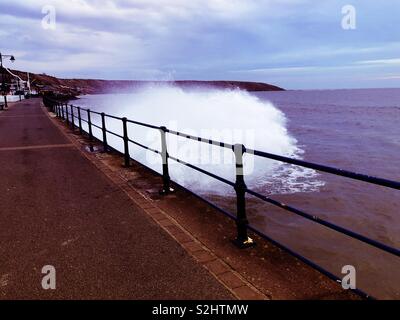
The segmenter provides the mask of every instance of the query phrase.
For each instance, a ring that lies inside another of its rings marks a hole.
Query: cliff
[[[133,89],[148,84],[162,84],[166,83],[176,85],[180,87],[205,87],[228,88],[238,88],[249,91],[280,91],[285,89],[269,84],[257,82],[233,81],[200,81],[190,80],[168,81],[152,81],[130,80],[111,80],[89,79],[63,79],[43,74],[38,74],[30,73],[31,88],[39,92],[49,92],[56,95],[67,96],[76,96],[84,94],[93,94],[117,92],[128,92]],[[26,72],[15,70],[10,70],[26,81],[27,77]]]

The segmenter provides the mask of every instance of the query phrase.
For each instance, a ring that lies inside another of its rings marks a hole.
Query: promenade
[[[0,299],[154,299],[233,299],[232,294],[206,270],[184,251],[180,245],[138,207],[114,184],[86,158],[52,122],[41,104],[41,99],[32,99],[10,104],[9,110],[0,111]],[[44,290],[41,284],[43,276],[42,267],[46,265],[53,265],[56,270],[56,290]]]

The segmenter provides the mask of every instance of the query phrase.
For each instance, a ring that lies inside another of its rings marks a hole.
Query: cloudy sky
[[[155,79],[159,80],[186,79],[206,80],[211,79],[248,80],[268,82],[290,89],[386,87],[400,87],[400,0],[377,1],[373,0],[190,0],[43,0],[0,0],[0,51],[4,54],[14,54],[17,60],[12,68],[62,77],[117,79]],[[352,5],[356,10],[356,21],[349,20],[342,10],[345,5]],[[348,24],[354,22],[357,29],[343,29],[342,19]],[[54,16],[47,16],[52,5],[56,11],[55,24],[51,24]]]

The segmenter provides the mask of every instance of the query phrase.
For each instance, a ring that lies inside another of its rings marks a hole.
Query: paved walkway
[[[228,299],[233,297],[219,282],[193,260],[181,247],[129,200],[126,195],[87,160],[53,124],[40,106],[41,99],[32,99],[13,104],[9,110],[0,112],[0,299],[62,298],[67,299],[115,298],[140,299]],[[44,290],[41,285],[43,275],[41,271],[44,265],[53,265],[56,270],[56,290]]]

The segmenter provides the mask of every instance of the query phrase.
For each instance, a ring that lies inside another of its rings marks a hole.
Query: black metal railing
[[[45,97],[43,103],[60,118],[66,121],[73,129],[78,128],[80,133],[85,132],[82,126],[82,122],[86,122],[88,127],[87,133],[90,140],[94,140],[92,126],[102,131],[102,139],[98,140],[102,142],[104,151],[111,149],[118,151],[108,145],[107,138],[107,132],[123,140],[124,149],[123,153],[125,166],[129,168],[132,157],[129,152],[129,143],[130,143],[160,155],[162,160],[162,193],[167,194],[173,191],[169,171],[168,160],[170,159],[187,167],[202,173],[234,188],[236,195],[236,216],[174,181],[173,184],[187,191],[196,197],[204,201],[236,222],[237,230],[237,236],[234,243],[242,248],[253,246],[254,242],[248,235],[249,230],[287,251],[302,261],[336,281],[341,282],[340,278],[312,261],[271,238],[253,226],[249,225],[246,212],[246,193],[263,201],[295,214],[330,229],[358,240],[395,256],[400,257],[400,250],[342,227],[318,217],[268,197],[248,188],[245,183],[243,171],[243,155],[247,153],[256,156],[316,170],[322,172],[357,180],[393,189],[400,190],[400,182],[375,177],[296,159],[247,148],[241,144],[230,144],[203,138],[157,126],[110,115],[64,103]],[[232,150],[235,156],[236,180],[233,182],[168,154],[167,143],[167,134],[174,135],[188,139]],[[134,140],[128,136],[127,124],[129,123],[152,129],[159,130],[161,137],[161,150],[155,150]],[[106,117],[121,121],[123,134],[121,135],[106,129]],[[101,125],[93,123],[91,119],[91,114],[95,114],[101,117]],[[371,297],[360,289],[352,289],[357,293],[366,297]],[[86,111],[86,120],[81,115],[82,111]],[[141,164],[154,172],[160,174],[142,163]],[[77,117],[78,125],[74,122]]]

